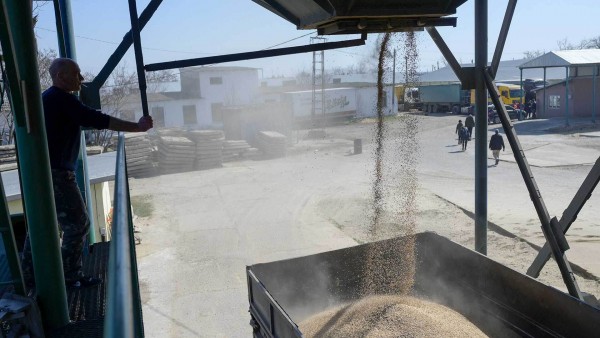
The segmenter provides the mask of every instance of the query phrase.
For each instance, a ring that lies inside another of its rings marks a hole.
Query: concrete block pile
[[[101,154],[103,151],[104,150],[102,146],[87,146],[86,148],[86,152],[87,156],[91,156]]]
[[[192,130],[187,133],[188,138],[194,142],[196,147],[195,154],[195,160],[194,169],[205,169],[221,167],[223,160],[223,149],[224,133],[220,130]]]
[[[4,171],[17,169],[17,163],[15,145],[0,145],[0,171]]]
[[[248,159],[250,154],[259,150],[254,147],[255,151],[251,151],[251,146],[244,140],[225,140],[223,143],[223,162],[227,162]]]
[[[275,158],[282,157],[286,156],[286,136],[274,131],[259,131],[258,134],[258,144],[259,148],[263,153],[265,158]]]
[[[185,137],[175,136],[160,136],[158,140],[158,160],[161,173],[172,173],[188,171],[192,170],[194,166],[196,147],[194,142]]]
[[[124,135],[125,139],[126,160],[128,171],[128,175],[131,177],[146,177],[156,174],[156,169],[154,165],[154,148],[146,132],[141,132],[137,133],[127,133]]]

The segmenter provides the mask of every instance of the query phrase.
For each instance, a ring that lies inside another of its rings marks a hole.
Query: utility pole
[[[393,84],[392,89],[392,109],[394,109],[395,95],[395,82],[396,64],[396,49],[394,49],[393,58],[392,80]]]

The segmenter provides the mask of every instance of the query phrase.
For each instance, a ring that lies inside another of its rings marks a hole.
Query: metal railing
[[[137,272],[137,265],[130,200],[128,180],[126,165],[125,143],[123,133],[119,133],[117,150],[114,195],[113,210],[112,233],[107,279],[106,314],[104,324],[104,338],[115,338],[144,337],[141,301]]]

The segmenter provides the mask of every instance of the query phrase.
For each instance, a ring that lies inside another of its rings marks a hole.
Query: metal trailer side
[[[465,96],[468,91],[461,90],[461,85],[457,83],[451,84],[427,85],[419,86],[419,98],[425,112],[451,112],[458,115],[462,106],[468,103],[467,97]]]
[[[357,300],[360,296],[358,291],[365,276],[364,263],[369,251],[387,247],[410,245],[411,238],[415,239],[416,255],[415,284],[411,293],[447,306],[460,313],[491,337],[558,337],[562,336],[585,337],[597,336],[600,331],[600,310],[556,289],[506,267],[480,254],[433,233],[421,233],[411,237],[403,237],[297,258],[248,266],[247,271],[251,320],[255,337],[303,337],[296,323],[334,306]],[[389,264],[384,268],[394,270],[396,264]]]

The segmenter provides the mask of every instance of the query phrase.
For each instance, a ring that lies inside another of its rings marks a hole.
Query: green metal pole
[[[58,10],[55,14],[58,38],[60,47],[60,56],[76,60],[76,54],[75,43],[71,11],[70,0],[54,0],[55,8],[55,12]],[[86,149],[85,133],[81,133],[80,150],[76,171],[77,182],[82,195],[86,203],[90,224],[90,228],[88,236],[88,243],[96,243],[95,231],[96,227],[93,215],[93,209]]]
[[[29,228],[38,300],[44,325],[51,328],[65,326],[69,321],[69,317],[58,230],[45,129],[39,76],[36,56],[37,52],[33,27],[31,2],[19,0],[3,0],[0,10],[0,38],[6,62],[15,118],[15,128],[19,158],[19,168],[23,186],[22,192],[25,209],[29,211],[26,216]]]
[[[21,271],[20,261],[16,243],[10,214],[2,181],[0,176],[0,217],[2,237],[6,257],[11,274],[12,284],[14,285],[16,293],[24,296],[26,295],[25,290],[24,283]]]
[[[59,50],[59,55],[62,57],[66,57],[67,53],[65,46],[64,35],[63,31],[61,14],[59,0],[53,0],[55,17],[56,26],[57,30],[57,34]]]

